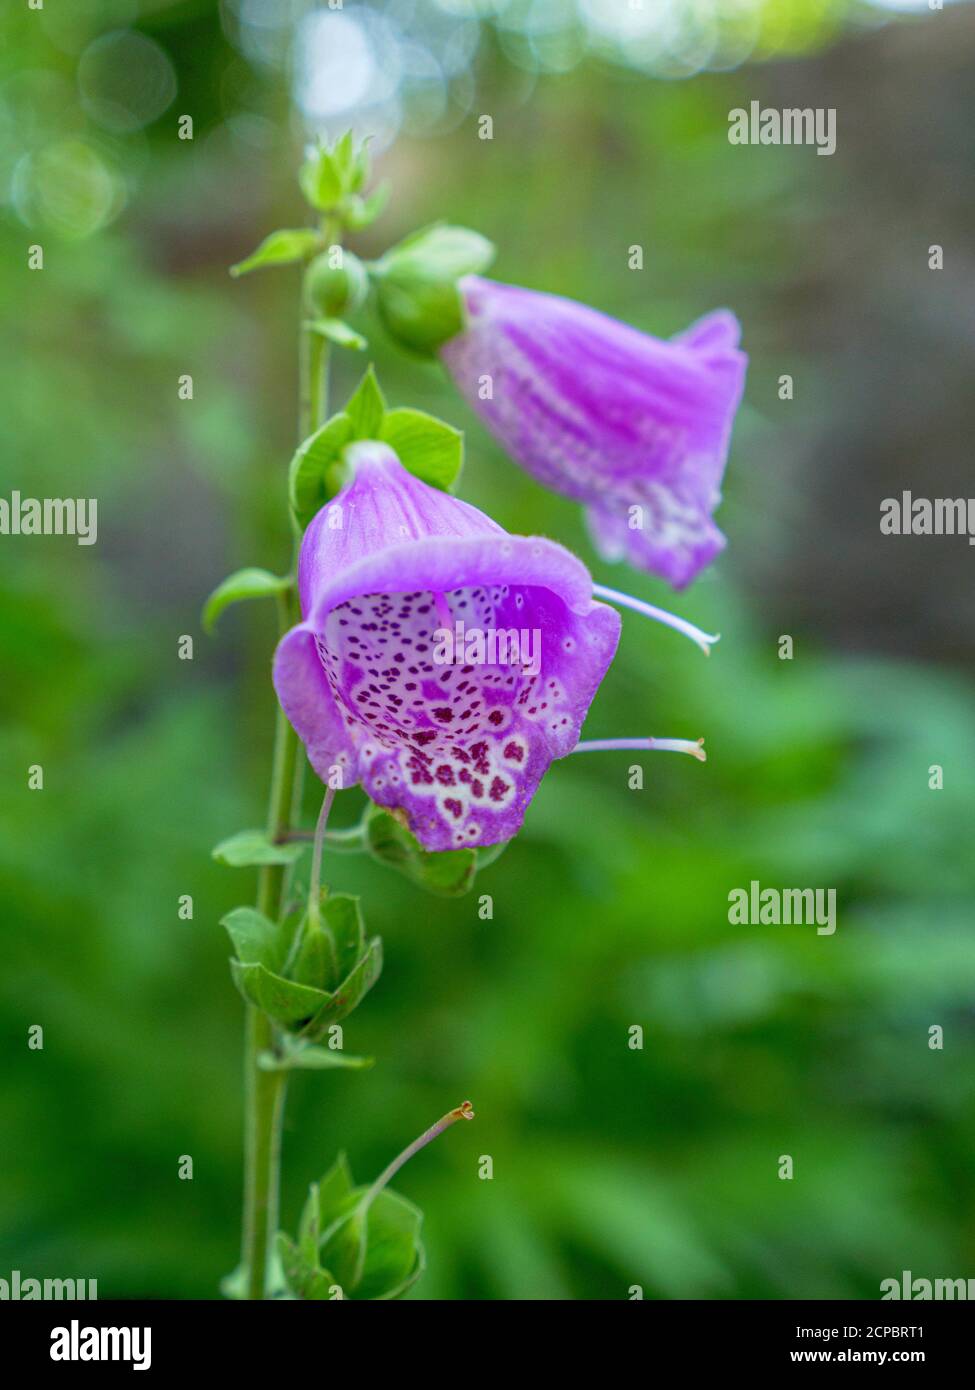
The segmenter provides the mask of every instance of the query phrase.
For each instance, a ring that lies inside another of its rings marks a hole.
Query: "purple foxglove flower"
[[[313,518],[304,535],[297,572],[303,621],[284,636],[275,655],[273,684],[317,774],[333,786],[338,766],[343,787],[360,782],[374,803],[404,814],[412,832],[430,851],[489,845],[513,837],[550,762],[574,751],[585,714],[615,653],[621,622],[615,610],[594,601],[592,581],[583,563],[553,541],[509,535],[481,511],[412,477],[387,445],[367,441],[347,450],[354,480]]]
[[[442,359],[464,396],[512,456],[544,485],[583,503],[593,540],[605,559],[625,559],[682,589],[723,547],[726,540],[711,518],[718,503],[733,422],[743,389],[747,358],[738,348],[740,328],[730,311],[715,311],[672,340],[659,340],[574,301],[470,276],[460,282],[467,313],[467,328],[441,348]],[[491,396],[482,400],[483,379],[491,378]]]

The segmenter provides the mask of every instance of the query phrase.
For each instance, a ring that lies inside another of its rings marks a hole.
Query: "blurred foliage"
[[[648,757],[644,791],[627,789],[629,754],[566,761],[551,769],[520,837],[464,898],[431,898],[382,863],[329,855],[325,869],[336,889],[361,893],[369,931],[385,938],[385,976],[346,1027],[346,1049],[378,1059],[373,1071],[296,1075],[287,1102],[283,1223],[293,1230],[308,1183],[344,1148],[364,1181],[446,1108],[469,1095],[478,1112],[401,1173],[396,1186],[424,1210],[429,1269],[413,1295],[428,1298],[622,1298],[635,1282],[651,1297],[877,1297],[879,1281],[904,1269],[961,1277],[971,1265],[975,949],[971,929],[975,742],[970,668],[898,661],[830,632],[793,626],[795,660],[779,661],[776,598],[749,585],[742,556],[771,554],[784,577],[805,522],[800,504],[780,509],[768,457],[819,404],[823,351],[790,344],[790,364],[813,384],[783,428],[774,396],[785,302],[801,281],[794,229],[823,223],[847,191],[840,162],[727,147],[725,113],[781,77],[776,65],[667,84],[596,64],[532,83],[486,40],[478,73],[498,123],[495,142],[478,146],[470,121],[430,142],[404,136],[379,162],[395,189],[390,212],[356,244],[368,256],[437,215],[477,228],[499,244],[498,276],[579,296],[656,332],[671,332],[720,302],[740,312],[754,363],[720,519],[732,542],[726,556],[687,596],[595,562],[574,506],[544,494],[498,454],[435,369],[393,356],[374,321],[363,321],[390,404],[427,408],[469,432],[464,494],[513,530],[551,534],[578,549],[598,574],[726,634],[711,659],[628,613],[619,657],[593,708],[586,734],[706,735],[710,762]],[[143,4],[141,29],[167,52],[180,82],[177,103],[143,130],[94,134],[72,104],[78,58],[92,37],[136,18],[136,0],[90,0],[73,10],[84,42],[68,43],[23,14],[3,55],[2,110],[18,72],[44,73],[34,111],[45,141],[84,140],[80,164],[60,146],[44,168],[79,174],[36,232],[10,206],[0,228],[0,296],[11,309],[0,405],[6,434],[0,494],[98,496],[99,544],[82,549],[66,538],[0,539],[2,917],[0,1271],[98,1278],[101,1296],[210,1297],[235,1262],[240,1189],[240,1000],[229,979],[221,916],[250,895],[250,874],[213,863],[211,845],[261,817],[270,755],[272,614],[261,604],[229,610],[212,642],[198,631],[201,600],[232,568],[287,565],[286,468],[294,446],[296,281],[286,268],[233,283],[226,272],[272,228],[302,216],[294,175],[300,146],[279,81],[230,49],[210,3]],[[728,926],[727,892],[755,878],[764,885],[837,887],[839,930]],[[257,88],[266,126],[233,124]],[[362,364],[350,354],[335,373],[338,393],[351,388]],[[195,140],[178,142],[175,111],[194,112]],[[860,36],[857,73],[870,82],[872,39]],[[45,243],[44,273],[26,271],[26,246]],[[625,268],[634,241],[648,248],[642,277]],[[358,819],[358,791],[339,799],[339,820]],[[44,791],[27,790],[26,768],[44,765]],[[494,1156],[494,1181],[477,1180],[478,1155]],[[944,791],[927,790],[932,763],[945,765]],[[479,892],[494,895],[494,920],[478,918]],[[795,1181],[777,1179],[782,1153],[795,1157]],[[945,1051],[927,1049],[930,1025],[944,1026]],[[177,378],[194,375],[194,400],[177,399]],[[40,1023],[44,1050],[26,1049],[27,1027]],[[180,635],[194,635],[194,660],[177,659]],[[193,1181],[176,1178],[181,1154],[194,1157]],[[193,895],[193,921],[176,917],[181,894]],[[626,1046],[632,1025],[645,1029],[643,1051]],[[919,646],[927,615],[909,617]]]

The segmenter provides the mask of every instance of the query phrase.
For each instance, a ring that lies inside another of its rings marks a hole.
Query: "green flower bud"
[[[331,247],[312,261],[306,274],[305,293],[309,309],[327,317],[336,317],[355,310],[364,300],[368,286],[368,275],[361,261],[353,253],[340,247]]]
[[[463,305],[458,283],[464,276],[483,273],[494,257],[494,246],[478,233],[463,228],[437,224],[411,236],[385,254],[374,268],[379,312],[388,331],[401,346],[425,356],[434,356],[442,345],[463,329]]]

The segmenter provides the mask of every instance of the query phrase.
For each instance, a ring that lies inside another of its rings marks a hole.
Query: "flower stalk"
[[[269,1070],[259,1065],[262,1054],[277,1053],[274,1025],[254,1004],[246,1005],[245,1078],[244,1208],[242,1226],[242,1263],[246,1273],[246,1293],[249,1300],[263,1300],[268,1293],[269,1255],[278,1226],[281,1138],[288,1070]],[[305,758],[299,756],[299,739],[279,704],[276,710],[274,748],[267,825],[268,838],[277,843],[285,842],[300,811]],[[302,311],[299,344],[299,442],[309,436],[324,419],[328,406],[329,341],[305,324]],[[260,868],[256,907],[263,916],[277,921],[283,911],[288,879],[287,865],[267,863]],[[296,584],[278,602],[281,634],[299,618]],[[338,239],[338,227],[323,223],[323,237]],[[321,845],[316,844],[316,860],[320,869]],[[332,796],[330,792],[323,807],[323,819]],[[291,572],[296,572],[297,546]],[[316,891],[312,911],[318,907]]]

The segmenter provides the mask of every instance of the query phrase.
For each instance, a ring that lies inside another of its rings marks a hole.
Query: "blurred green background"
[[[739,313],[752,363],[719,518],[730,547],[688,595],[597,560],[573,504],[547,495],[499,454],[436,369],[399,358],[363,318],[388,398],[429,408],[469,431],[464,494],[512,530],[547,533],[575,547],[603,582],[629,589],[725,634],[709,662],[676,636],[628,614],[619,656],[592,709],[586,735],[707,736],[710,762],[648,757],[644,791],[627,789],[628,754],[572,759],[552,767],[519,838],[463,900],[430,900],[390,872],[349,857],[325,863],[335,886],[362,892],[369,925],[386,939],[386,974],[346,1026],[346,1048],[378,1058],[373,1072],[295,1077],[286,1114],[283,1218],[293,1226],[305,1187],[344,1147],[360,1180],[371,1178],[414,1135],[466,1096],[479,1113],[405,1168],[396,1186],[425,1209],[429,1270],[412,1297],[510,1299],[663,1297],[877,1297],[885,1276],[965,1277],[973,1272],[973,669],[975,602],[965,539],[880,537],[879,502],[888,495],[968,496],[971,480],[975,10],[826,0],[510,0],[347,0],[341,12],[299,0],[48,0],[41,12],[7,4],[0,68],[0,292],[5,308],[2,495],[98,497],[99,543],[83,549],[67,537],[0,538],[2,971],[0,975],[0,1275],[97,1277],[100,1296],[211,1297],[238,1257],[242,1009],[228,976],[221,914],[253,896],[252,874],[210,862],[214,842],[263,818],[273,713],[270,605],[231,611],[212,642],[198,631],[201,599],[232,568],[287,565],[284,475],[294,444],[297,275],[284,269],[232,282],[226,272],[270,230],[304,220],[294,172],[309,134],[369,129],[393,196],[387,215],[353,245],[366,256],[437,216],[472,225],[498,242],[497,277],[575,296],[661,335],[724,303]],[[728,145],[727,111],[750,102],[837,107],[838,152]],[[728,925],[728,892],[749,883],[838,889],[839,930]],[[347,390],[363,363],[342,354],[334,388]],[[494,921],[478,919],[477,892],[494,895]],[[356,790],[339,799],[339,820],[358,816]],[[44,245],[44,272],[26,270],[30,244]],[[945,245],[945,270],[928,270],[929,244]],[[43,764],[44,791],[27,790],[27,767]],[[777,398],[783,372],[795,376],[795,401]],[[779,1155],[793,1155],[795,1180],[778,1180]],[[44,1026],[44,1050],[27,1050],[30,1025]],[[494,1157],[494,1180],[477,1179],[479,1155]],[[627,269],[631,245],[645,247],[643,272]],[[794,660],[778,660],[780,634],[795,638]],[[180,115],[193,115],[194,140],[176,138]],[[180,635],[194,636],[194,660],[177,659]],[[494,116],[494,141],[476,138],[483,113]],[[176,1178],[181,1154],[194,1157],[193,1181]],[[182,373],[194,376],[193,401],[176,397]],[[930,765],[944,766],[944,790],[929,790]]]

